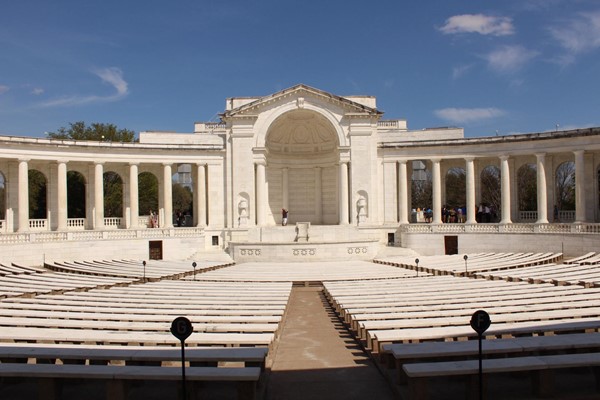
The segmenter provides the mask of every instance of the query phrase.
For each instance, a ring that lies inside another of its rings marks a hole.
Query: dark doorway
[[[162,260],[163,256],[162,241],[149,241],[149,258],[153,260]]]
[[[388,238],[387,242],[388,246],[393,246],[395,242],[395,233],[389,233],[387,234]]]
[[[444,236],[445,252],[446,255],[449,255],[458,254],[458,236]]]

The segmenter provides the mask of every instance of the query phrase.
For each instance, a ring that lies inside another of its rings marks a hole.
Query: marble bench
[[[547,396],[553,394],[553,370],[584,367],[592,367],[596,380],[596,391],[600,391],[600,353],[580,353],[576,354],[567,354],[488,359],[483,360],[483,376],[498,373],[517,373],[527,371],[532,371],[533,389],[537,396]],[[467,398],[476,398],[478,391],[478,375],[479,371],[478,360],[467,360],[463,361],[452,361],[405,364],[403,368],[408,380],[408,386],[409,400],[425,400],[428,396],[428,378],[459,376],[468,376],[467,385]]]

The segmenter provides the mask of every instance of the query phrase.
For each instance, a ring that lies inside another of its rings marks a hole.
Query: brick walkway
[[[266,395],[267,400],[323,399],[334,400],[368,399],[373,398],[385,400],[395,398],[387,382],[376,367],[340,322],[320,290],[316,288],[294,288],[291,295],[286,319],[274,354],[270,377],[267,384]]]

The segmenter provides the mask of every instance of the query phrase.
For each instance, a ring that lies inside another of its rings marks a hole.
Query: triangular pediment
[[[383,113],[375,108],[367,106],[358,102],[303,84],[299,84],[267,96],[261,97],[240,106],[231,109],[222,114],[222,118],[250,115],[257,115],[262,109],[287,98],[318,98],[323,101],[335,104],[345,109],[347,113],[355,113],[371,115],[382,115]]]

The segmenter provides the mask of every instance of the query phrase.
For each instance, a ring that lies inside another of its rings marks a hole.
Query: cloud
[[[36,95],[40,95],[44,93],[46,91],[42,88],[34,88],[31,90],[31,94]]]
[[[529,50],[522,46],[518,45],[507,46],[503,46],[483,56],[484,59],[488,62],[488,66],[493,70],[498,72],[505,73],[513,72],[522,68],[530,61],[539,55],[539,52],[534,50]]]
[[[600,48],[600,11],[586,13],[580,13],[575,17],[559,25],[547,28],[551,35],[567,53],[559,57],[559,62],[563,64],[569,64],[575,61],[577,55]]]
[[[124,97],[129,93],[128,88],[128,83],[124,80],[122,70],[115,67],[108,68],[96,69],[91,71],[100,78],[103,82],[112,86],[117,91],[114,94],[106,96],[89,95],[87,96],[74,95],[51,100],[40,104],[41,107],[74,106],[100,102],[109,102],[116,101]]]
[[[466,74],[473,66],[474,65],[470,64],[468,65],[464,65],[458,66],[453,68],[452,72],[452,76],[453,80],[454,80],[458,79]]]
[[[497,108],[445,108],[443,109],[435,110],[434,113],[438,118],[454,123],[470,123],[502,116],[506,114],[504,111]]]
[[[0,85],[0,94],[2,94],[7,92],[11,89],[9,87],[4,85]]]
[[[472,33],[478,33],[482,35],[505,36],[514,34],[515,31],[512,23],[512,19],[507,17],[500,17],[488,16],[481,14],[466,14],[453,16],[447,19],[445,25],[438,29],[445,34]]]

